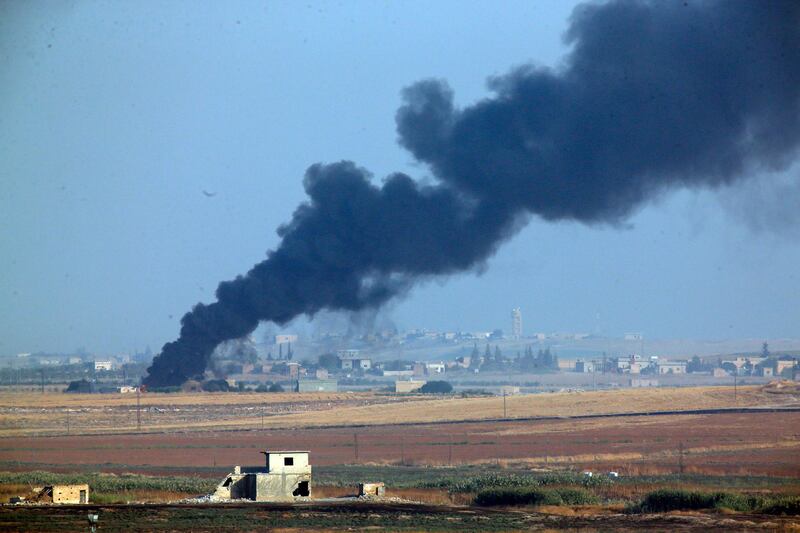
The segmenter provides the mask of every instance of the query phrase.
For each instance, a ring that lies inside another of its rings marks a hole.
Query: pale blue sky
[[[275,230],[304,198],[300,178],[313,162],[352,159],[381,177],[402,170],[421,180],[431,175],[395,143],[394,117],[402,88],[427,76],[447,79],[461,105],[486,96],[485,79],[526,62],[556,66],[565,51],[560,39],[573,4],[563,1],[479,2],[27,2],[20,0],[0,3],[0,355],[39,350],[66,351],[82,345],[92,351],[124,351],[149,345],[155,350],[178,335],[179,319],[196,301],[211,302],[217,282],[245,272],[278,242]],[[422,285],[388,312],[399,326],[473,330],[509,327],[511,307],[523,308],[526,331],[600,331],[609,335],[641,330],[651,337],[713,338],[798,337],[800,320],[800,250],[793,229],[778,234],[754,230],[735,211],[765,209],[733,190],[718,194],[684,191],[660,199],[637,214],[626,228],[589,228],[571,223],[549,224],[534,220],[493,258],[481,277],[470,273]]]

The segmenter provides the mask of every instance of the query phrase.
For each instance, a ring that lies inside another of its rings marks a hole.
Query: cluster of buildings
[[[614,357],[600,361],[596,360],[588,361],[579,358],[575,364],[575,371],[579,373],[592,373],[597,371],[624,374],[654,374],[658,375],[687,374],[688,360],[664,360],[655,355],[645,359],[636,353],[625,357]]]
[[[798,362],[797,358],[785,355],[777,356],[771,356],[767,355],[757,356],[738,355],[719,358],[718,367],[714,369],[714,376],[721,376],[729,375],[746,376],[777,377],[792,378],[796,377]]]
[[[690,360],[682,359],[668,360],[655,356],[645,358],[637,354],[623,357],[616,357],[600,360],[589,360],[578,359],[575,364],[575,371],[579,373],[590,373],[599,371],[608,373],[656,375],[664,376],[669,375],[696,374],[714,375],[714,377],[741,376],[776,377],[794,378],[798,364],[797,358],[792,356],[751,356],[743,355],[723,357],[718,358],[716,365],[702,362],[697,356]]]
[[[33,354],[25,352],[17,354],[12,363],[16,368],[25,368],[36,367],[53,368],[69,366],[91,364],[95,371],[111,371],[119,369],[128,364],[149,362],[153,354],[149,354],[146,358],[136,354],[128,354],[106,355],[99,357],[87,354]]]

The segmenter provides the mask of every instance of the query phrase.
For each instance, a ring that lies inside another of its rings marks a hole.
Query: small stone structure
[[[427,383],[427,381],[421,380],[414,380],[411,379],[407,380],[401,380],[395,381],[395,393],[410,393],[415,391],[419,389]]]
[[[377,482],[373,483],[359,483],[359,496],[376,496],[381,497],[385,496],[385,484],[382,482]]]
[[[82,504],[89,503],[89,484],[78,484],[76,485],[55,485],[33,488],[34,495],[29,499],[32,501],[53,503],[56,504]]]
[[[311,470],[308,451],[264,451],[266,463],[265,467],[246,467],[236,466],[233,471],[217,486],[213,496],[222,499],[246,499],[263,502],[272,501],[292,501],[299,498],[310,496],[311,486]]]

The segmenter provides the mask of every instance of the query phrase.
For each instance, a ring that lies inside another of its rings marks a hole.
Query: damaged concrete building
[[[84,504],[89,503],[89,484],[78,484],[76,485],[54,485],[34,488],[30,501],[51,503],[58,504]]]
[[[308,451],[264,451],[266,467],[245,467],[237,466],[217,487],[214,494],[219,499],[246,499],[263,502],[272,501],[292,501],[298,498],[309,497],[311,489],[311,470]]]

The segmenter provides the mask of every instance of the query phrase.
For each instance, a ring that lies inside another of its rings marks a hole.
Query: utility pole
[[[355,461],[358,462],[359,455],[358,442],[358,438],[356,433],[354,433],[354,447]]]
[[[735,403],[737,402],[738,384],[737,385],[738,377],[738,366],[734,371],[734,399]]]
[[[449,434],[448,454],[448,465],[452,466],[452,454],[453,438],[452,433],[450,436]]]
[[[402,435],[400,438],[401,462],[401,465],[405,465],[404,443],[404,438]]]
[[[66,427],[67,435],[70,435],[70,413],[69,409],[67,409],[66,414]]]
[[[141,386],[142,385],[138,386],[136,390],[137,410],[137,431],[138,433],[141,429],[141,424],[140,401],[140,392]]]
[[[44,373],[44,369],[40,369],[41,381],[41,393],[43,396],[44,392],[44,386],[45,382]]]
[[[679,470],[680,474],[684,474],[684,448],[683,441],[682,441],[680,442],[679,443]]]
[[[503,418],[507,418],[506,396],[506,392],[504,389],[503,394]]]

